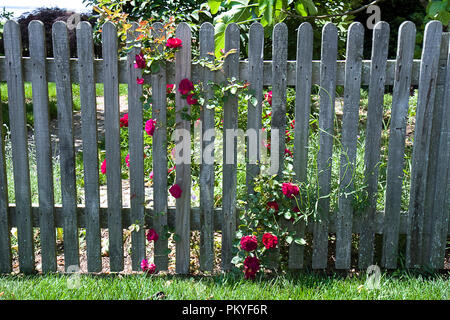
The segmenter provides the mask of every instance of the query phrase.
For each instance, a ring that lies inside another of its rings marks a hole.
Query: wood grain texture
[[[136,83],[137,78],[141,76],[141,70],[134,68],[135,56],[140,53],[140,47],[135,47],[127,54],[128,82],[128,104],[129,124],[128,128],[129,132],[129,142],[130,166],[129,170],[130,174],[130,202],[133,222],[141,226],[144,220],[145,195],[144,190],[144,163],[143,158],[144,154],[143,147],[143,107],[140,99],[143,91],[142,86]],[[144,228],[139,228],[139,231],[133,231],[132,236],[132,269],[139,272],[141,261],[146,258],[145,245],[145,232]],[[139,33],[134,31],[138,27],[138,23],[133,23],[131,28],[127,35],[127,40],[132,46]]]
[[[117,31],[115,26],[111,22],[107,22],[103,25],[102,34],[102,49],[105,68],[109,74],[105,78],[104,86],[105,108],[105,142],[107,170],[106,169],[107,185],[108,215],[110,266],[112,271],[118,271],[122,270],[124,265],[123,240],[123,231],[121,210],[122,204],[122,188],[121,171],[122,163],[120,145],[120,132],[119,119],[120,115],[119,96],[118,65],[118,58],[116,53],[118,49]]]
[[[349,269],[351,260],[352,222],[354,212],[352,203],[354,198],[351,194],[354,189],[353,179],[356,160],[357,142],[359,118],[360,90],[364,36],[364,27],[360,22],[355,22],[350,25],[347,36],[346,63],[346,82],[344,86],[344,99],[342,129],[342,150],[340,160],[340,192],[337,216],[336,251],[336,258],[335,267],[338,269]]]
[[[161,235],[165,233],[164,229],[167,225],[167,210],[168,206],[167,201],[168,197],[167,186],[167,126],[166,119],[167,115],[166,94],[166,73],[165,66],[161,65],[159,71],[152,76],[152,118],[157,121],[156,128],[153,137],[153,186],[154,208],[156,214],[154,223],[156,232]],[[155,244],[154,251],[154,262],[158,270],[168,270],[168,239],[161,236]],[[153,36],[156,37],[166,36],[162,23],[155,23],[153,26]],[[163,51],[162,46],[158,46],[157,50]]]
[[[371,70],[371,80],[369,85],[368,108],[366,130],[365,153],[364,161],[365,167],[365,181],[367,185],[366,189],[369,203],[367,207],[363,213],[364,221],[359,243],[359,268],[366,268],[373,264],[374,244],[374,238],[375,234],[373,228],[376,211],[377,196],[378,190],[378,179],[381,143],[381,136],[383,117],[383,101],[385,89],[385,75],[386,65],[389,43],[389,25],[385,22],[381,21],[374,26],[372,41]]]
[[[386,213],[384,223],[382,264],[385,268],[394,269],[397,267],[398,244],[400,217],[404,161],[406,126],[406,122],[408,113],[412,66],[415,44],[416,28],[412,22],[403,22],[399,29],[397,50],[396,77],[393,90],[391,118],[390,122],[389,143],[389,150],[387,166],[387,172],[385,210]]]
[[[22,273],[30,273],[34,272],[34,243],[31,216],[31,203],[30,180],[27,139],[26,114],[24,95],[24,88],[21,57],[22,53],[21,38],[19,25],[14,21],[10,20],[4,24],[4,42],[6,62],[7,62],[6,75],[8,90],[8,94],[9,114],[12,146],[12,157],[14,177],[15,199],[17,206],[17,211],[20,218],[20,223],[18,230],[19,266]]]
[[[223,139],[223,174],[222,187],[223,193],[222,204],[223,212],[222,243],[222,270],[231,270],[232,248],[236,230],[236,198],[237,176],[237,143],[236,130],[238,127],[238,121],[237,117],[238,111],[238,101],[236,96],[229,94],[226,102],[224,105],[223,128],[224,132]],[[228,25],[225,34],[225,52],[235,48],[237,52],[227,56],[224,67],[224,71],[227,78],[238,77],[239,73],[239,67],[238,63],[239,59],[240,45],[239,29],[237,25],[233,23]]]
[[[183,149],[183,152],[178,160],[176,158],[176,183],[181,187],[182,193],[181,197],[176,200],[176,220],[175,231],[177,236],[176,247],[176,273],[185,274],[189,273],[190,259],[190,221],[189,216],[191,205],[191,174],[190,151],[188,155],[184,154],[187,150]],[[176,53],[176,63],[175,61],[176,74],[175,78],[177,87],[181,80],[186,79],[191,79],[191,30],[188,24],[182,23],[178,25],[176,32],[176,37],[182,40],[183,46]],[[177,89],[176,98],[176,128],[180,134],[184,134],[183,139],[188,139],[190,142],[190,122],[181,118],[181,112],[185,112],[190,115],[190,107]],[[177,140],[177,143],[182,143],[185,141]],[[187,112],[182,110],[187,107]]]
[[[411,268],[421,267],[423,264],[423,232],[425,209],[425,199],[430,143],[431,130],[438,70],[441,40],[442,34],[442,24],[438,21],[431,21],[426,25],[423,46],[420,74],[419,89],[417,102],[416,117],[412,163],[410,195],[409,212],[409,232],[407,237],[406,260],[406,267]]]
[[[332,154],[334,130],[334,117],[336,74],[337,44],[337,27],[331,23],[327,23],[323,28],[322,38],[321,59],[321,76],[319,95],[320,99],[319,124],[320,147],[317,158],[319,193],[320,198],[318,204],[317,218],[320,222],[315,224],[315,232],[313,242],[313,246],[312,269],[322,269],[327,267],[329,214],[330,202],[329,196],[331,189],[331,176]]]
[[[85,194],[85,205],[89,218],[89,225],[86,231],[86,242],[88,266],[88,272],[98,272],[102,271],[101,256],[100,229],[98,221],[99,217],[100,198],[99,191],[99,171],[98,162],[97,129],[96,93],[95,78],[95,74],[93,62],[94,56],[94,51],[91,25],[88,22],[84,21],[79,23],[76,29],[77,35],[77,44],[79,64],[80,89],[81,117],[82,124],[81,131],[83,143],[84,186]]]
[[[201,219],[200,250],[200,266],[203,271],[212,271],[214,267],[214,168],[214,163],[206,159],[214,159],[214,137],[208,140],[206,140],[211,135],[207,133],[215,132],[215,109],[208,108],[205,101],[201,115],[202,134],[203,140],[201,157],[202,161],[200,165],[200,197]],[[210,53],[215,51],[214,36],[214,26],[208,22],[201,25],[199,37],[200,41],[200,56],[213,61],[214,57]],[[214,80],[213,72],[205,67],[203,77],[203,84],[205,85],[206,101],[214,95],[211,86],[207,83]]]
[[[293,164],[296,180],[300,182],[307,183],[308,149],[309,124],[311,109],[312,62],[313,46],[313,30],[310,24],[306,22],[300,25],[297,34],[297,53],[296,86],[294,141],[294,148],[293,152],[294,162]],[[294,243],[290,246],[289,253],[289,269],[302,269],[304,265],[304,246]],[[298,237],[305,238],[306,221],[300,220],[293,227]]]
[[[41,245],[42,267],[42,272],[56,272],[57,268],[56,261],[56,241],[54,219],[54,190],[52,164],[52,150],[50,137],[49,124],[48,87],[46,68],[46,46],[44,24],[40,21],[35,20],[28,25],[30,58],[33,62],[33,71],[32,88],[33,100],[34,132],[36,147],[36,155],[39,196],[39,201],[41,225],[40,229]]]

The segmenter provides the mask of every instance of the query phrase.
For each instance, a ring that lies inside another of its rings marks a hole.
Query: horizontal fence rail
[[[119,58],[117,28],[109,21],[102,27],[102,59],[95,59],[93,52],[93,32],[90,23],[81,22],[77,27],[78,58],[69,58],[67,27],[64,22],[56,22],[52,28],[54,58],[46,57],[44,25],[39,20],[29,23],[30,57],[22,57],[19,24],[9,20],[4,27],[5,56],[0,58],[0,81],[7,82],[11,139],[15,203],[9,203],[4,136],[0,141],[0,273],[12,272],[11,228],[17,228],[20,272],[31,273],[36,269],[33,228],[40,228],[42,272],[57,271],[55,228],[63,228],[65,271],[80,264],[79,228],[86,228],[87,272],[102,272],[101,229],[108,229],[110,272],[124,271],[124,230],[141,221],[146,227],[131,232],[131,264],[134,271],[140,271],[140,263],[146,256],[145,228],[155,228],[158,234],[169,228],[177,234],[175,272],[183,274],[190,273],[191,255],[191,231],[200,231],[200,269],[210,271],[214,270],[214,231],[221,231],[221,270],[231,270],[232,248],[242,208],[237,205],[237,157],[238,137],[223,137],[222,208],[214,207],[214,164],[201,164],[199,173],[200,207],[191,206],[192,168],[188,163],[176,164],[176,183],[184,190],[174,207],[168,205],[167,177],[168,119],[166,84],[179,82],[184,78],[203,83],[206,95],[213,95],[208,81],[219,83],[231,77],[247,81],[256,95],[256,108],[248,102],[247,128],[261,130],[263,87],[272,87],[272,129],[280,131],[281,139],[271,152],[272,160],[279,159],[277,178],[283,178],[286,121],[287,87],[295,87],[294,172],[298,181],[307,183],[309,141],[312,85],[319,87],[319,145],[317,158],[319,195],[317,210],[319,220],[295,224],[294,228],[299,235],[311,234],[311,261],[306,261],[305,246],[293,242],[289,249],[289,269],[351,268],[353,234],[358,236],[358,268],[363,269],[373,264],[376,238],[382,238],[382,266],[388,269],[397,269],[400,235],[406,239],[406,264],[412,268],[425,266],[443,269],[447,238],[450,234],[450,181],[449,177],[450,123],[450,34],[442,32],[441,22],[430,21],[425,28],[421,59],[413,59],[416,33],[414,23],[404,22],[400,27],[397,39],[390,39],[389,23],[379,22],[373,30],[371,60],[362,60],[365,27],[356,21],[348,29],[346,60],[337,60],[338,29],[330,22],[322,28],[321,60],[312,60],[314,39],[311,24],[304,23],[298,27],[296,61],[287,61],[287,28],[282,22],[273,29],[273,61],[264,61],[264,28],[257,22],[249,28],[248,61],[239,60],[240,30],[236,24],[230,24],[225,31],[225,50],[235,49],[239,52],[228,55],[222,71],[212,71],[192,62],[192,31],[188,24],[180,23],[175,35],[183,41],[183,47],[175,53],[175,62],[166,63],[157,73],[143,76],[144,82],[152,87],[152,117],[158,122],[153,137],[153,208],[147,207],[144,179],[144,158],[142,85],[135,83],[142,70],[134,68],[134,60],[139,48],[134,48],[125,58]],[[357,213],[352,206],[353,175],[355,168],[359,121],[360,89],[363,85],[369,88],[364,157],[364,178],[367,183],[368,207]],[[121,169],[119,84],[127,84],[128,92],[130,183],[130,207],[123,207]],[[51,81],[56,83],[62,205],[55,205],[49,123],[48,85]],[[392,86],[385,210],[377,211],[377,195],[383,115],[383,97],[387,86]],[[408,212],[401,212],[406,131],[411,85],[418,88]],[[77,205],[72,83],[80,84],[85,205]],[[39,206],[32,205],[31,200],[24,85],[25,81],[32,84]],[[337,209],[330,208],[333,148],[338,142],[333,137],[336,122],[335,95],[337,86],[344,86],[341,146],[344,150],[339,163],[340,195]],[[105,153],[107,161],[107,207],[100,206],[98,126],[96,115],[96,82],[104,85],[105,107]],[[238,96],[230,95],[223,107],[223,130],[238,128]],[[200,57],[208,58],[215,48],[213,26],[205,22],[199,32]],[[168,239],[161,239],[154,246],[154,260],[159,270],[168,270]],[[176,128],[191,131],[191,123],[181,116],[181,112],[190,109],[178,91],[176,97]],[[215,111],[205,107],[201,112],[202,133],[215,128]],[[248,177],[259,173],[260,165],[247,161],[246,191],[253,193],[253,180]],[[389,41],[397,41],[397,59],[387,59]],[[335,238],[335,264],[329,266],[330,237]],[[127,41],[136,42],[138,24],[133,24],[127,35]],[[155,23],[152,30],[157,37],[164,33],[163,24]],[[200,146],[206,152],[214,137]],[[231,153],[235,162],[227,163]],[[248,155],[251,145],[246,141]]]

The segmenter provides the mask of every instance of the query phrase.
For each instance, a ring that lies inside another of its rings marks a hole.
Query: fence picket
[[[320,86],[319,96],[320,100],[319,123],[320,146],[317,161],[318,173],[319,195],[318,211],[317,215],[320,220],[315,222],[314,229],[313,248],[312,265],[313,269],[321,269],[326,268],[327,264],[328,248],[328,230],[329,224],[328,219],[330,204],[330,200],[327,196],[331,190],[331,176],[332,154],[334,130],[334,115],[336,76],[337,42],[337,28],[331,23],[327,23],[323,28],[322,38],[321,61]]]
[[[33,248],[34,242],[31,215],[31,201],[30,182],[27,141],[26,113],[24,97],[24,89],[22,65],[22,52],[21,39],[19,25],[14,21],[8,21],[4,26],[4,41],[5,53],[7,64],[6,72],[8,92],[9,116],[10,120],[13,164],[16,207],[18,211],[20,219],[20,225],[18,229],[19,262],[20,270],[25,273],[32,273],[34,270],[34,252]]]
[[[120,115],[119,94],[118,58],[116,53],[118,49],[117,31],[115,26],[112,22],[107,22],[103,25],[102,32],[102,48],[105,72],[104,83],[105,123],[105,145],[107,169],[106,171],[107,185],[108,219],[109,241],[109,249],[110,265],[111,271],[119,271],[123,269],[123,235],[122,216],[120,208],[122,207],[121,155],[120,144],[120,132],[119,119]],[[97,221],[95,216],[95,230],[97,230]],[[97,243],[101,238],[93,240]]]
[[[401,201],[405,146],[406,126],[406,122],[408,114],[411,77],[416,32],[415,25],[411,22],[403,22],[399,29],[398,43],[397,50],[396,75],[393,91],[389,139],[389,150],[387,166],[387,172],[384,226],[383,237],[383,248],[382,265],[387,268],[394,270],[397,266],[398,242],[399,233]]]
[[[312,68],[313,40],[313,31],[312,26],[306,22],[300,25],[297,35],[297,55],[296,78],[296,93],[294,139],[294,148],[293,152],[294,162],[294,170],[297,181],[307,183],[308,144],[309,130],[309,122],[311,110],[311,90]],[[302,269],[304,261],[304,246],[294,242],[290,247],[289,252],[289,269]],[[298,238],[305,238],[306,221],[300,219],[293,227]]]
[[[336,260],[335,265],[337,269],[346,269],[350,268],[352,232],[353,205],[352,207],[353,196],[349,195],[354,189],[353,181],[356,158],[359,117],[360,91],[364,37],[364,28],[362,24],[358,22],[353,22],[349,28],[347,38],[346,63],[345,75],[344,96],[343,116],[342,125],[342,150],[340,162],[340,189],[339,204],[336,222]]]
[[[182,191],[181,197],[176,200],[176,226],[175,231],[177,235],[176,248],[176,272],[183,274],[189,273],[190,259],[190,235],[191,181],[190,149],[189,155],[183,154],[187,151],[183,148],[183,153],[176,162],[176,184],[178,184]],[[175,64],[176,72],[175,78],[177,88],[181,80],[191,78],[191,30],[188,24],[180,23],[176,30],[176,37],[182,40],[183,46],[176,53],[176,60]],[[189,138],[190,142],[190,122],[182,119],[181,114],[185,112],[190,115],[190,107],[182,97],[178,89],[176,95],[176,129],[181,131],[186,135],[181,139]],[[187,108],[187,112],[182,109]],[[183,140],[181,144],[186,143]]]
[[[383,102],[385,87],[385,73],[389,42],[389,24],[382,21],[375,25],[373,32],[372,44],[371,69],[369,88],[368,107],[366,130],[365,155],[365,181],[367,185],[366,189],[369,203],[363,214],[363,223],[360,235],[359,248],[359,268],[366,268],[373,263],[374,243],[374,223],[376,211],[380,150],[381,135],[383,118]]]
[[[236,96],[229,94],[226,103],[224,104],[223,137],[223,197],[222,201],[223,213],[222,242],[222,266],[223,270],[231,270],[232,249],[236,230],[236,198],[237,176],[237,142],[236,131],[238,127],[238,101]],[[225,52],[235,48],[237,52],[228,55],[225,61],[224,69],[226,78],[239,77],[239,64],[240,40],[239,29],[237,25],[233,23],[227,26],[225,33]]]
[[[200,253],[200,266],[203,271],[212,271],[214,266],[214,161],[206,163],[206,159],[214,159],[214,136],[207,141],[203,140],[201,156],[200,175],[200,196],[201,218]],[[214,26],[208,22],[201,25],[199,37],[200,43],[200,56],[213,61],[214,57],[210,53],[215,52],[214,35]],[[210,138],[210,133],[214,131],[215,121],[215,110],[207,107],[206,102],[201,112],[202,138]],[[203,77],[203,82],[205,86],[206,100],[212,97],[214,93],[208,82],[214,80],[213,72],[205,67]],[[210,152],[204,156],[204,152],[206,153],[210,148]]]
[[[433,268],[442,267],[444,260],[443,252],[441,248],[441,244],[445,243],[443,230],[447,227],[446,220],[448,215],[448,211],[442,209],[446,207],[445,193],[446,188],[440,187],[447,185],[447,179],[449,162],[446,132],[448,132],[444,123],[447,111],[444,97],[446,84],[436,85],[434,107],[430,140],[429,159],[427,171],[427,176],[425,200],[423,238],[423,265]],[[445,76],[447,68],[447,61],[449,49],[449,43],[448,34],[444,34],[441,41],[438,76]]]
[[[127,54],[128,85],[129,143],[130,165],[129,169],[130,175],[130,196],[131,212],[134,223],[143,224],[144,220],[145,195],[144,191],[143,132],[143,106],[140,100],[143,90],[142,86],[135,81],[142,76],[140,69],[134,68],[135,56],[140,53],[140,48],[136,46]],[[132,232],[132,269],[136,271],[140,270],[140,263],[146,257],[145,242],[145,229],[142,227]],[[127,35],[127,41],[133,46],[136,42],[135,40],[139,33],[135,31],[138,27],[138,23],[133,23],[131,28]]]
[[[248,58],[249,77],[248,81],[250,84],[249,89],[253,91],[257,102],[256,106],[249,101],[247,115],[247,129],[251,129],[254,130],[254,138],[257,142],[249,140],[253,137],[247,136],[247,157],[249,162],[246,169],[246,182],[248,195],[254,192],[253,187],[254,177],[258,175],[260,171],[259,163],[260,159],[260,152],[261,142],[259,133],[262,127],[262,110],[263,88],[263,65],[264,43],[264,27],[259,23],[257,22],[252,24],[249,31]]]
[[[88,223],[88,227],[86,231],[86,242],[88,266],[88,272],[101,272],[101,252],[100,237],[99,214],[100,201],[99,196],[99,181],[98,158],[97,135],[96,96],[95,76],[93,63],[94,53],[91,25],[88,22],[84,21],[79,23],[76,29],[77,38],[78,60],[80,83],[80,93],[83,149],[84,179],[85,201],[86,214],[89,216]]]
[[[11,239],[10,234],[10,225],[9,210],[8,187],[6,169],[5,146],[5,141],[3,131],[3,117],[1,107],[0,108],[0,181],[0,273],[10,273],[12,270]],[[2,106],[1,97],[0,93],[0,106]]]
[[[31,21],[28,27],[30,41],[29,46],[31,60],[33,61],[32,80],[33,106],[35,143],[36,143],[36,154],[39,196],[40,226],[42,269],[43,272],[56,272],[57,267],[56,262],[56,242],[54,218],[54,193],[52,162],[52,152],[49,127],[49,118],[48,89],[46,67],[46,57],[47,53],[46,49],[44,24],[40,21]]]
[[[52,31],[53,51],[57,69],[56,78],[56,83],[58,114],[58,131],[60,151],[60,161],[61,183],[62,204],[64,212],[64,249],[65,269],[67,272],[70,266],[79,266],[79,242],[76,211],[77,205],[75,168],[75,156],[73,130],[73,119],[72,88],[70,74],[69,49],[67,27],[65,22],[59,21],[53,24]]]
[[[167,134],[166,116],[167,114],[166,97],[166,70],[164,65],[161,65],[159,71],[152,75],[152,117],[157,123],[153,138],[153,171],[154,175],[153,180],[153,189],[154,209],[156,214],[154,218],[154,223],[155,229],[158,234],[165,234],[164,228],[167,226],[167,210],[168,206],[167,201]],[[155,244],[154,251],[154,262],[158,270],[168,270],[168,239],[161,236]],[[153,37],[165,37],[165,32],[161,23],[155,23],[153,26]],[[156,50],[163,50],[160,45]]]
[[[438,21],[431,21],[426,25],[424,38],[420,73],[419,90],[417,103],[414,142],[412,158],[412,165],[408,225],[408,229],[406,255],[406,264],[408,268],[413,268],[422,266],[423,248],[422,244],[423,238],[423,234],[426,185],[430,143],[430,139],[435,96],[435,92],[440,50],[442,31],[442,24]]]

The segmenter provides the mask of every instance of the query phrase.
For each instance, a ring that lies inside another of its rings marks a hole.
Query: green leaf
[[[221,3],[221,1],[219,0],[208,0],[208,5],[210,9],[210,10],[213,15],[217,13],[220,7]]]
[[[234,256],[231,261],[231,263],[235,265],[239,263],[239,261],[240,263],[242,259],[238,256]]]
[[[286,211],[284,214],[284,218],[287,220],[289,220],[293,217],[292,216],[290,211]]]
[[[303,238],[297,238],[293,241],[297,244],[302,245],[306,245],[306,240]]]
[[[287,236],[286,238],[286,242],[289,244],[291,244],[293,240],[293,237],[291,236]]]

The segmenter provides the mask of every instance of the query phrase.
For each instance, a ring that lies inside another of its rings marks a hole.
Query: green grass
[[[181,300],[189,299],[240,300],[299,300],[303,299],[312,300],[344,299],[383,300],[405,299],[418,300],[426,299],[445,300],[450,298],[448,276],[440,275],[425,278],[421,275],[413,275],[405,272],[395,275],[382,274],[379,289],[369,289],[366,285],[366,276],[351,277],[335,275],[329,276],[305,273],[271,277],[259,277],[254,281],[245,280],[241,275],[230,274],[215,276],[191,277],[167,275],[148,276],[140,275],[119,276],[115,275],[99,276],[81,275],[79,282],[80,286],[76,289],[70,289],[67,284],[75,283],[73,276],[59,274],[27,276],[6,276],[0,277],[0,293],[4,292],[0,299],[40,299],[62,300],[66,299],[99,300],[121,299],[132,300],[141,300],[153,297],[158,292],[164,292],[166,299]]]

